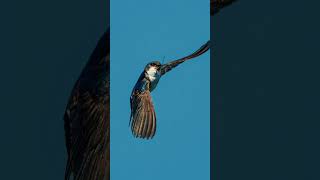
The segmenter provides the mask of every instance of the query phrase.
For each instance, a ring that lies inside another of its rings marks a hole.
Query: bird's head
[[[159,70],[161,66],[161,63],[158,61],[153,61],[149,63],[148,63],[145,69],[148,70],[151,68],[156,68],[154,69]]]

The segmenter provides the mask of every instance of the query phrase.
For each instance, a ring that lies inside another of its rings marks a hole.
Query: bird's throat
[[[147,77],[150,81],[150,91],[152,91],[157,85],[160,78],[160,74],[156,67],[151,67],[146,71],[146,75]]]
[[[156,67],[150,67],[147,71],[147,76],[151,82],[152,82],[159,78],[159,74]]]

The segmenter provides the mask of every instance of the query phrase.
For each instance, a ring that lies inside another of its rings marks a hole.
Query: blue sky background
[[[162,60],[165,55],[164,63],[179,58],[191,53],[196,50],[210,38],[209,0],[178,0],[174,1],[168,0],[156,1],[144,0],[136,1],[126,0],[124,1],[111,1],[111,98],[111,178],[115,180],[135,179],[144,180],[182,179],[186,180],[203,179],[209,179],[210,175],[210,60],[209,53],[181,65],[163,77],[160,81],[156,90],[152,92],[153,101],[156,109],[157,117],[157,133],[153,140],[133,139],[129,126],[130,106],[129,99],[131,91],[146,64],[153,60]]]

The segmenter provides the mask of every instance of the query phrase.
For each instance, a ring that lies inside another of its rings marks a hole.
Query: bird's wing
[[[110,61],[109,54],[109,34],[107,33],[99,42],[90,59],[75,85],[70,97],[65,113],[64,118],[65,134],[68,159],[65,175],[65,180],[70,179],[72,174],[74,180],[85,180],[109,178],[109,134],[109,125],[110,121],[109,110],[109,65]]]
[[[211,0],[210,3],[210,14],[213,15],[214,15],[219,12],[219,10],[235,2],[236,1],[238,0]]]
[[[171,70],[175,67],[187,60],[197,57],[201,55],[210,49],[210,41],[207,42],[207,43],[201,46],[198,50],[191,54],[180,59],[173,61],[170,62],[166,64],[162,65],[160,71],[161,75],[163,75]]]
[[[151,95],[149,90],[144,90],[146,91],[133,91],[130,99],[131,107],[131,115],[130,119],[131,127],[132,132],[135,137],[143,138],[147,138],[147,139],[151,138],[155,135],[156,129],[156,116],[154,108],[152,101]]]

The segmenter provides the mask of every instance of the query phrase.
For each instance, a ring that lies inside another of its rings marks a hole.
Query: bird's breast
[[[150,83],[150,91],[154,90],[156,87],[160,79],[160,75],[158,72],[152,76],[149,75]]]

